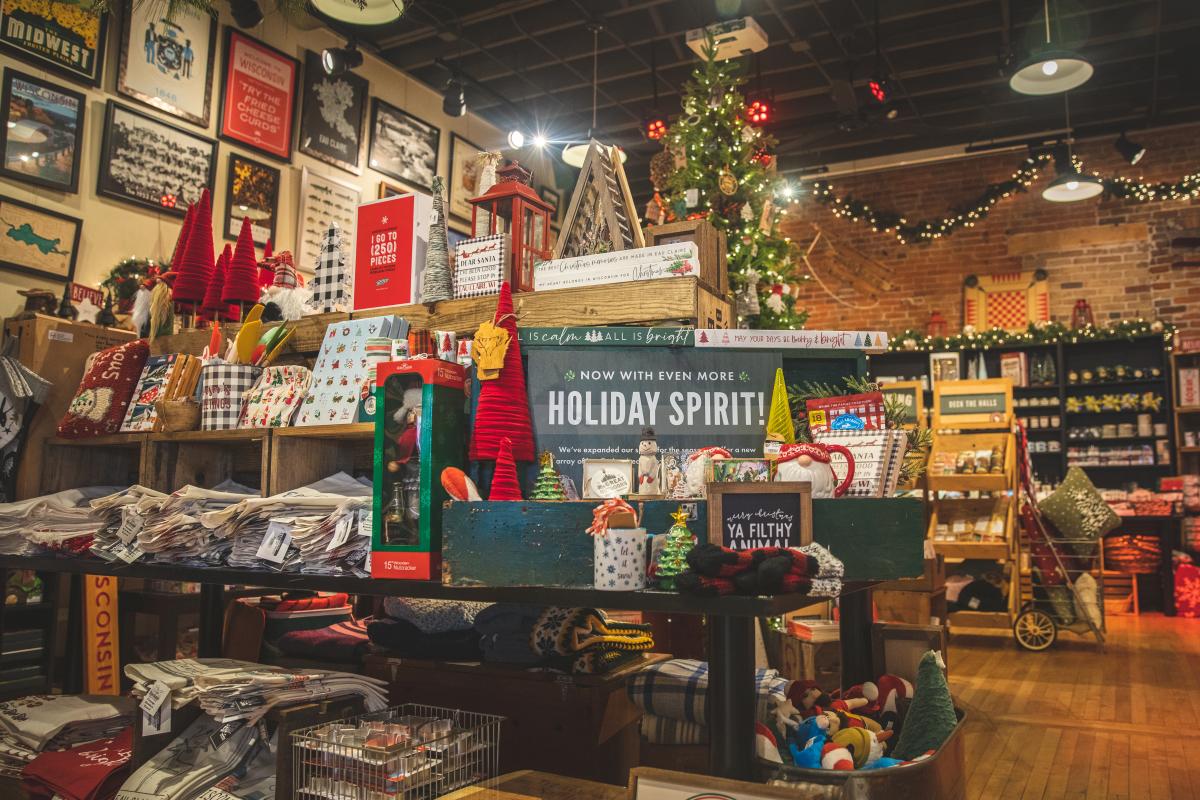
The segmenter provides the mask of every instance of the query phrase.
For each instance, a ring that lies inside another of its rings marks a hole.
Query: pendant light
[[[1086,175],[1079,172],[1072,156],[1071,139],[1067,138],[1067,144],[1055,151],[1055,165],[1057,176],[1042,192],[1043,199],[1053,202],[1075,202],[1093,198],[1104,192],[1104,186],[1100,180],[1092,175]],[[1071,133],[1069,106],[1069,99],[1064,97],[1066,123],[1069,138]]]
[[[598,36],[603,27],[597,21],[588,24],[588,28],[593,34],[593,42],[592,121],[585,140],[581,142],[573,142],[565,146],[562,152],[562,159],[567,165],[577,168],[583,167],[596,125],[597,111],[598,75],[597,71],[598,59]],[[622,165],[626,161],[627,157],[623,150],[617,148]]]
[[[1083,56],[1070,50],[1054,47],[1051,38],[1049,0],[1044,0],[1045,34],[1045,45],[1022,64],[1010,79],[1010,87],[1016,92],[1029,95],[1049,95],[1068,91],[1085,83],[1093,73],[1093,67]]]
[[[387,24],[399,20],[404,10],[404,0],[311,0],[311,7],[321,14],[333,20],[357,25],[370,26]]]

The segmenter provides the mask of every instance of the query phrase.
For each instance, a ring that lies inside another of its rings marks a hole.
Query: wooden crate
[[[44,440],[42,446],[40,485],[35,488],[35,494],[47,494],[69,489],[99,484],[130,485],[140,482],[148,434],[120,434],[82,439],[63,439],[53,438]],[[22,463],[22,470],[26,469],[27,461]]]
[[[85,360],[91,353],[135,339],[134,332],[69,321],[39,314],[5,320],[5,336],[19,339],[15,355],[26,366],[52,383],[46,400],[36,413],[29,429],[16,484],[16,500],[41,495],[42,463],[46,450],[43,445],[47,440],[55,437],[58,423],[64,415],[81,381]],[[94,478],[86,483],[95,483]]]
[[[915,591],[873,590],[872,594],[876,611],[876,620],[886,622],[926,625],[931,624],[931,619],[936,618],[940,624],[944,624],[947,616],[947,607],[944,587],[931,592]]]
[[[354,423],[356,424],[276,428],[272,432],[265,494],[270,495],[301,487],[340,471],[356,476],[372,477],[374,448],[374,423]]]
[[[828,691],[841,688],[841,641],[821,642],[807,642],[785,632],[781,637],[781,655],[780,672],[781,676],[793,680],[815,680],[820,687]]]
[[[234,429],[217,431],[192,431],[150,434],[147,444],[142,476],[142,484],[167,493],[189,484],[209,488],[228,479],[262,490],[269,486],[268,473],[270,465],[271,429]]]
[[[924,560],[925,570],[923,576],[917,578],[883,582],[874,587],[875,591],[885,590],[894,591],[920,591],[931,592],[944,587],[946,574],[944,557],[939,555]]]
[[[306,316],[289,324],[296,330],[281,351],[281,357],[300,354],[315,354],[319,349],[328,324],[349,319],[349,314],[344,311]],[[155,355],[174,353],[184,353],[199,356],[209,341],[211,334],[211,326],[187,329],[173,335],[159,337],[151,342],[151,352]],[[223,323],[220,328],[225,339],[232,339],[240,328],[240,323]],[[264,325],[264,330],[275,327],[276,323]]]
[[[717,229],[706,219],[681,221],[645,228],[646,246],[663,245],[690,241],[696,244],[699,256],[700,268],[699,280],[701,284],[718,295],[724,296],[729,290],[726,261],[727,240],[725,234]]]

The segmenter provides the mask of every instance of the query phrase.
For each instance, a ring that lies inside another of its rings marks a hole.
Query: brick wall
[[[1056,204],[1041,199],[1040,192],[1053,176],[1053,169],[1044,170],[1029,192],[999,201],[985,221],[925,245],[900,245],[891,234],[873,232],[868,225],[834,217],[831,211],[808,198],[792,205],[783,230],[803,249],[813,237],[813,222],[834,242],[847,244],[883,264],[896,290],[872,308],[855,309],[838,302],[811,281],[796,304],[811,310],[808,327],[816,329],[882,328],[892,333],[910,327],[922,328],[933,310],[943,312],[952,332],[961,328],[962,284],[965,275],[1044,268],[1050,273],[1051,311],[1055,319],[1068,322],[1076,298],[1087,298],[1098,321],[1139,316],[1165,318],[1192,332],[1200,332],[1200,267],[1171,266],[1188,252],[1171,251],[1170,240],[1182,229],[1200,229],[1200,204],[1194,200],[1141,203],[1112,199]],[[938,219],[973,201],[987,184],[1007,179],[1023,158],[1022,153],[1009,152],[830,180],[837,194],[851,194],[875,208],[898,211],[910,219]],[[1200,169],[1200,125],[1131,136],[1149,149],[1136,168],[1122,161],[1112,146],[1113,138],[1084,142],[1075,149],[1086,169],[1151,181],[1172,180]],[[1140,224],[1146,226],[1122,229],[1139,235],[1126,242],[1086,245],[1049,242],[1009,239],[1016,234],[1067,232],[1071,229]],[[831,286],[844,300],[862,301]]]

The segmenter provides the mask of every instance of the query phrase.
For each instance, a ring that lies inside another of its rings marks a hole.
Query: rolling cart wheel
[[[1031,651],[1041,651],[1047,649],[1055,642],[1057,635],[1057,627],[1052,617],[1043,611],[1032,608],[1021,613],[1015,621],[1013,627],[1014,635],[1018,644],[1025,649]]]

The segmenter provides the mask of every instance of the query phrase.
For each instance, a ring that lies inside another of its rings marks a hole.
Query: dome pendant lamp
[[[1016,92],[1029,95],[1049,95],[1068,91],[1085,83],[1093,73],[1093,66],[1081,55],[1069,50],[1055,47],[1051,38],[1049,0],[1044,0],[1045,34],[1045,45],[1024,62],[1010,78],[1010,87]]]
[[[1080,201],[1096,197],[1104,191],[1104,186],[1099,179],[1092,175],[1079,173],[1068,146],[1055,153],[1055,165],[1057,176],[1042,192],[1043,199],[1060,203]]]
[[[603,27],[598,23],[594,22],[587,25],[593,34],[593,73],[592,88],[593,92],[592,117],[592,122],[584,141],[568,143],[562,150],[562,160],[568,165],[579,169],[583,167],[596,125],[598,81],[597,71],[598,57],[598,36]],[[623,150],[617,148],[622,165],[626,161],[627,157]]]

